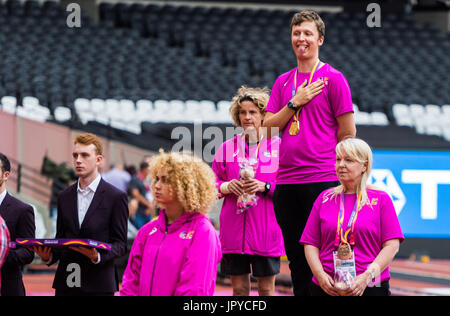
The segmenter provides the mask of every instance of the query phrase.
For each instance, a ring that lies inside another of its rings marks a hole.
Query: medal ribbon
[[[245,150],[246,146],[245,137],[245,133],[241,134],[242,142],[242,148],[243,158],[245,158]],[[259,142],[258,142],[254,157],[256,161],[258,161],[258,157],[259,149],[261,142],[263,138],[263,135],[261,135]],[[249,162],[251,157],[250,152],[250,143],[249,145]]]
[[[354,239],[354,228],[360,209],[362,208],[360,204],[362,194],[359,192],[346,228],[344,233],[343,226],[345,212],[344,207],[344,193],[342,191],[340,201],[340,206],[338,218],[337,229],[335,241],[335,247],[338,247],[340,242],[345,243],[349,243],[353,246],[355,242]],[[350,243],[348,240],[348,236],[350,232]]]
[[[315,73],[319,68],[319,67],[321,64],[320,60],[318,59],[314,66],[310,76],[309,80],[307,84],[308,85],[310,84]],[[298,66],[297,68],[294,77],[294,81],[292,89],[292,98],[295,96],[297,88],[297,82]],[[299,108],[294,115],[294,121],[298,121],[301,108]]]

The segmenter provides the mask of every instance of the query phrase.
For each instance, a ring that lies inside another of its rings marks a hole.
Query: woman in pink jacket
[[[139,231],[132,248],[126,270],[124,274],[122,287],[120,292],[121,296],[210,296],[214,293],[217,271],[217,266],[221,258],[221,246],[215,229],[205,214],[217,197],[217,192],[214,184],[215,178],[211,168],[197,158],[186,154],[166,153],[162,152],[152,160],[151,166],[152,174],[152,189],[156,201],[163,209],[160,213],[158,218],[142,227]]]
[[[275,179],[278,166],[278,157],[280,140],[277,136],[267,140],[263,135],[261,125],[269,96],[266,89],[241,87],[232,101],[230,111],[235,124],[243,128],[244,133],[236,136],[222,144],[215,156],[212,167],[217,177],[217,187],[224,200],[220,216],[220,238],[224,254],[222,265],[224,272],[230,275],[234,296],[248,296],[250,291],[250,271],[258,281],[258,291],[261,296],[274,295],[275,277],[280,271],[280,256],[284,255],[283,237],[275,217],[272,200],[272,196],[275,186]]]

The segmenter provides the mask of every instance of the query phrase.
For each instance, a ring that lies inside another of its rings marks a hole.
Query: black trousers
[[[385,281],[380,284],[380,286],[374,287],[367,287],[364,292],[362,296],[391,296],[389,281]],[[313,296],[330,296],[324,291],[323,291],[321,287],[317,285],[313,282],[311,282],[310,291],[310,295]]]
[[[320,192],[340,184],[336,181],[331,182],[311,183],[301,184],[277,185],[275,189],[273,199],[275,212],[277,221],[282,231],[286,253],[289,263],[290,268],[294,294],[296,296],[309,296],[309,288],[312,281],[312,273],[306,260],[304,252],[304,248],[299,242],[313,205]]]

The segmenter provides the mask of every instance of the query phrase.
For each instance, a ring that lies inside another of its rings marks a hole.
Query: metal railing
[[[51,189],[52,181],[41,174],[40,170],[36,169],[9,157],[11,164],[11,174],[9,178],[11,182],[15,183],[15,189],[17,193],[31,193],[32,197],[48,205],[51,197]]]

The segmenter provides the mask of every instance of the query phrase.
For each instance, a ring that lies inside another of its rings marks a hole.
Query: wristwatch
[[[287,107],[296,111],[299,107],[295,105],[292,101],[291,99],[287,104]]]
[[[271,186],[270,182],[266,182],[265,185],[265,192],[264,190],[263,195],[265,195],[270,191],[271,187]]]

